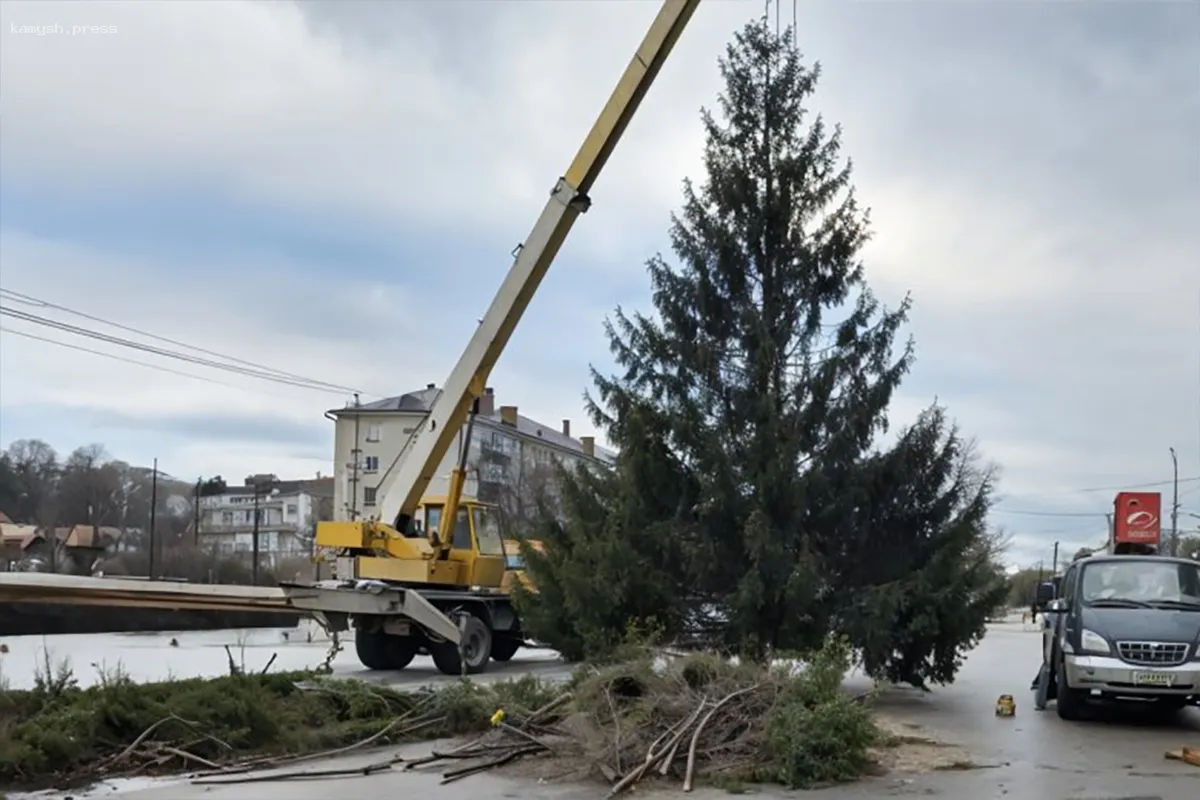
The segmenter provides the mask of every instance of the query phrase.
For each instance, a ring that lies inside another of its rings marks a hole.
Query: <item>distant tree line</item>
[[[35,554],[38,569],[143,576],[150,575],[151,535],[154,543],[155,558],[153,574],[157,577],[180,578],[198,582],[250,583],[250,569],[243,558],[221,556],[197,547],[195,522],[198,498],[226,492],[226,483],[220,475],[197,482],[184,481],[160,470],[155,481],[154,469],[111,458],[102,444],[90,444],[76,448],[64,460],[51,445],[35,438],[12,441],[0,455],[0,510],[14,523],[37,526],[42,537],[14,559],[11,542],[6,550],[6,559],[18,562],[18,568],[28,568]],[[83,525],[101,534],[87,560],[72,551],[56,532]],[[274,582],[274,575],[264,570],[259,582]],[[286,575],[290,578],[298,565],[289,565]]]

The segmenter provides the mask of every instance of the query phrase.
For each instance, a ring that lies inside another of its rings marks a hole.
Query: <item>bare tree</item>
[[[317,526],[319,522],[333,520],[333,496],[316,495],[312,497],[312,512],[297,530],[296,537],[309,555],[315,554],[315,543]]]
[[[121,476],[119,471],[111,462],[102,446],[97,443],[78,448],[69,456],[63,468],[59,491],[60,524],[71,526],[83,524],[98,526],[116,525],[119,518],[119,500],[121,493]]]
[[[479,499],[496,506],[500,513],[501,528],[507,538],[518,538],[534,523],[543,509],[557,507],[558,490],[557,477],[558,464],[549,451],[543,448],[530,448],[521,443],[515,451],[506,451],[488,444],[482,447],[478,471]]]
[[[4,511],[14,521],[32,524],[53,524],[56,520],[55,499],[60,472],[56,451],[49,445],[38,439],[24,439],[12,442],[5,453],[7,464],[5,494],[10,498]]]

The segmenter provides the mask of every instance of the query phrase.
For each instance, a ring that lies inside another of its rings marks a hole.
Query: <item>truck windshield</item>
[[[485,506],[474,506],[475,531],[480,555],[489,556],[506,556],[501,535],[499,529],[497,518],[491,513],[491,509]]]
[[[1200,564],[1187,564],[1149,558],[1144,560],[1101,562],[1086,565],[1082,578],[1082,601],[1087,604],[1107,600],[1126,600],[1144,603],[1171,601],[1200,605]]]

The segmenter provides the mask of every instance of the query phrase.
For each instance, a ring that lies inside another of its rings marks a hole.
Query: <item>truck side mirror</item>
[[[1040,608],[1045,608],[1050,602],[1056,598],[1057,593],[1055,583],[1050,581],[1046,581],[1038,584],[1036,592],[1036,605]]]

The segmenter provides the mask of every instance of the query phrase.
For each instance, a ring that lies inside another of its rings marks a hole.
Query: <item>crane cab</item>
[[[431,585],[459,589],[477,588],[500,589],[505,573],[505,553],[495,508],[467,496],[460,500],[451,541],[443,542],[433,536],[442,526],[442,514],[448,499],[444,496],[426,496],[419,505],[409,528],[403,532],[377,521],[320,522],[318,526],[316,543],[318,547],[338,550],[337,575],[343,579],[379,580],[398,583]]]

